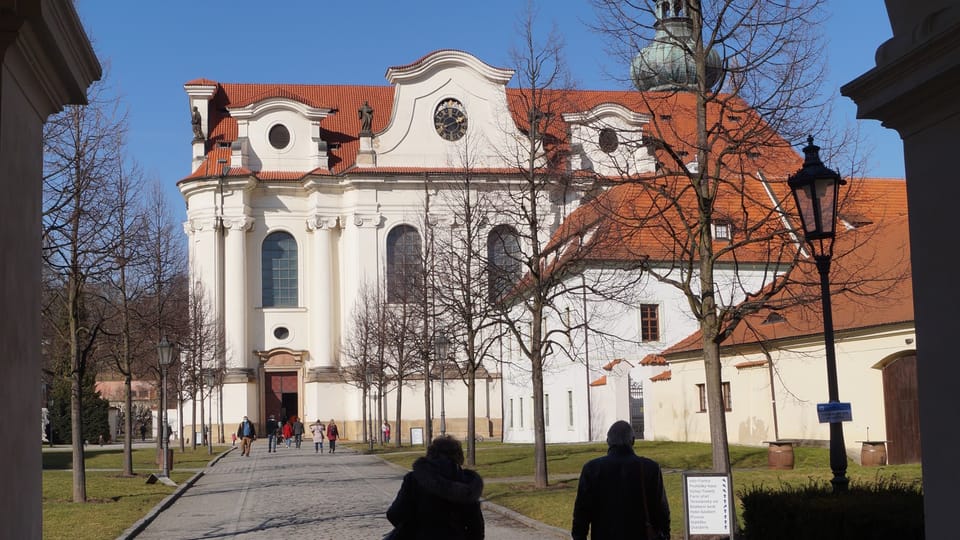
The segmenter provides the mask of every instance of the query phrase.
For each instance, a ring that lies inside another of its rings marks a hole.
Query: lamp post
[[[834,403],[839,402],[836,360],[829,280],[830,265],[832,256],[839,186],[846,184],[837,172],[825,167],[819,156],[819,147],[813,144],[813,137],[809,136],[804,150],[805,158],[802,168],[787,180],[793,194],[799,213],[805,240],[810,247],[820,278],[829,402]],[[830,422],[830,465],[834,476],[831,482],[835,493],[846,491],[848,486],[846,474],[847,464],[842,422]]]
[[[167,371],[173,359],[174,346],[164,336],[157,346],[158,355],[161,372],[161,420],[160,430],[162,458],[162,467],[161,478],[169,478],[169,467],[168,454],[169,446],[166,391],[166,381]]]
[[[208,455],[212,455],[213,451],[212,444],[212,435],[213,431],[212,418],[213,403],[212,402],[214,379],[213,373],[208,369],[204,374],[204,380],[207,387],[207,393],[209,400],[208,414],[207,431],[205,435],[208,445]]]
[[[441,369],[440,378],[441,382],[440,395],[440,427],[441,435],[445,435],[445,367],[449,346],[449,342],[444,334],[438,334],[434,339],[435,358],[441,362]]]

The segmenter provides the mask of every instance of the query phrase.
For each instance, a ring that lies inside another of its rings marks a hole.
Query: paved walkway
[[[212,466],[170,506],[159,513],[153,521],[135,537],[139,539],[199,539],[222,538],[276,539],[297,537],[315,539],[380,539],[392,528],[385,517],[385,512],[399,489],[404,471],[374,456],[361,455],[344,448],[333,454],[314,454],[313,445],[305,443],[301,450],[282,448],[276,453],[266,453],[266,441],[257,441],[249,457],[241,457],[238,451],[232,451]],[[485,504],[484,511],[487,540],[519,540],[569,537],[560,531],[515,515],[501,508]]]

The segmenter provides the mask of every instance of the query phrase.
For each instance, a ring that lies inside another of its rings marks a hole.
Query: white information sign
[[[702,473],[684,472],[683,476],[684,482],[684,496],[688,537],[695,535],[716,535],[731,534],[732,525],[731,512],[731,481],[728,475],[720,473]]]
[[[423,445],[423,428],[420,427],[410,428],[410,433],[411,445]]]

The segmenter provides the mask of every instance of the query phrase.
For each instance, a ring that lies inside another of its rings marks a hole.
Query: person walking
[[[607,435],[608,455],[588,461],[582,468],[573,512],[572,535],[573,540],[586,540],[589,529],[591,540],[625,539],[648,540],[670,539],[670,514],[660,466],[653,460],[635,455],[633,448],[635,439],[632,427],[626,421],[616,421],[609,429]]]
[[[480,505],[480,498],[483,488],[482,478],[474,471],[462,468],[464,457],[461,443],[449,434],[433,439],[427,450],[426,457],[418,458],[414,463],[411,471],[404,476],[401,488],[385,515],[395,528],[390,538],[464,540],[483,539],[485,534],[483,517]]]
[[[326,434],[329,445],[328,453],[335,453],[336,446],[336,442],[339,436],[339,431],[334,419],[331,419],[327,426]]]
[[[390,433],[391,435],[390,424],[385,420],[384,420],[381,427],[382,437],[384,444],[389,444],[390,440]]]
[[[252,441],[256,439],[256,433],[254,424],[250,422],[247,416],[244,416],[242,421],[239,426],[237,432],[237,436],[241,438],[241,456],[249,456],[250,449],[252,445]]]
[[[315,447],[315,453],[322,453],[323,449],[323,439],[324,441],[326,427],[318,420],[310,426]]]
[[[285,444],[287,448],[290,448],[293,435],[292,418],[286,421],[283,426],[282,431]]]
[[[304,425],[296,415],[293,419],[292,428],[296,449],[300,449],[303,436],[305,430]]]
[[[270,415],[265,426],[268,438],[268,453],[272,452],[276,453],[277,438],[278,434],[277,433],[279,425],[274,415]]]

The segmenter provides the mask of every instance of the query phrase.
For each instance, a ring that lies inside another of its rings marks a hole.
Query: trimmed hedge
[[[763,486],[751,486],[741,491],[740,496],[743,506],[743,529],[741,538],[747,540],[792,539],[845,540],[924,539],[923,496],[920,485],[908,484],[894,479],[867,483],[851,482],[848,493],[834,494],[828,482],[811,480],[808,484],[800,486],[783,485],[776,489]]]

